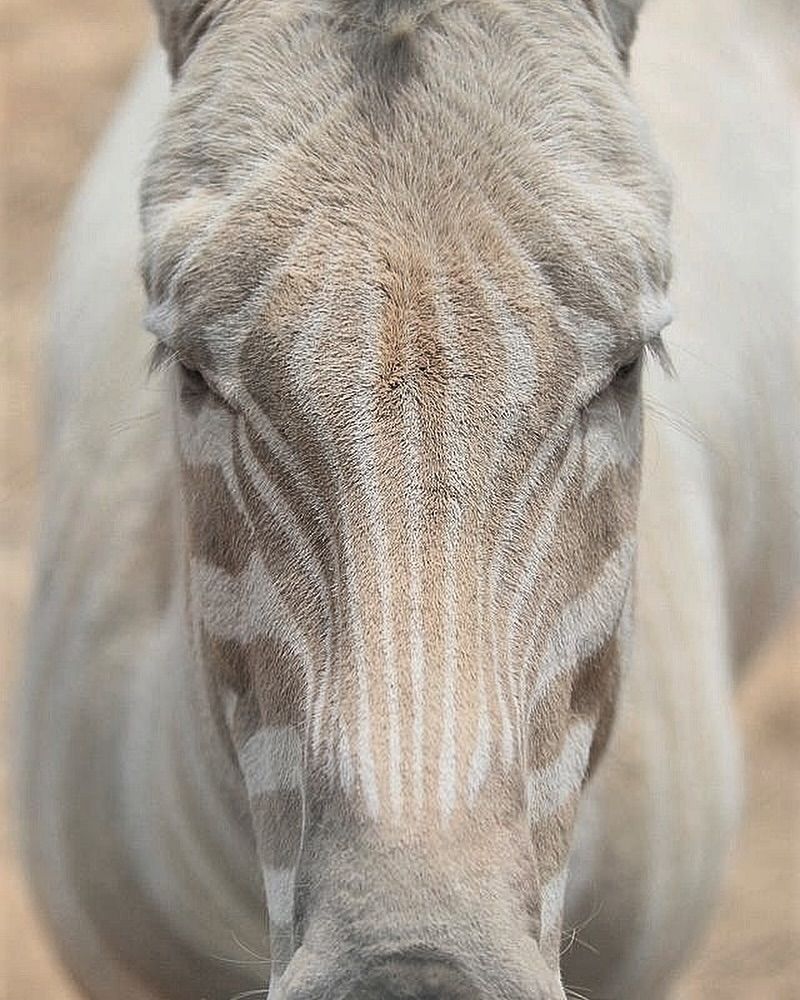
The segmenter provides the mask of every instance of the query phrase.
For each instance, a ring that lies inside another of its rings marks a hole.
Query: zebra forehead
[[[589,357],[606,352],[618,339],[636,338],[651,321],[669,277],[667,184],[616,71],[604,66],[601,51],[572,77],[539,37],[529,37],[522,19],[511,28],[507,43],[519,49],[517,72],[507,73],[491,27],[448,7],[452,41],[442,49],[434,36],[424,54],[428,87],[407,86],[397,96],[389,127],[377,121],[345,65],[310,57],[305,91],[303,65],[292,65],[292,102],[274,91],[282,54],[266,43],[256,66],[245,53],[225,62],[225,83],[215,70],[215,53],[226,37],[210,38],[202,65],[190,64],[178,88],[159,149],[144,184],[145,272],[156,333],[199,355],[210,344],[218,363],[235,355],[244,339],[261,335],[275,351],[283,349],[307,302],[329,289],[332,306],[375,279],[407,328],[433,322],[430,305],[431,275],[437,275],[452,298],[466,306],[458,320],[474,341],[493,328],[472,289],[489,278],[515,312],[538,331],[542,315],[578,340]],[[473,50],[478,83],[448,69],[452,51]],[[549,124],[558,106],[583,125],[553,133]],[[228,134],[241,105],[250,108],[247,127]],[[561,14],[547,14],[553,36],[564,26]],[[294,25],[294,42],[302,48],[306,29]],[[587,15],[571,31],[592,30]],[[493,72],[485,78],[481,66],[491,56]],[[298,99],[298,90],[331,99]],[[233,93],[229,80],[239,78],[242,86]]]

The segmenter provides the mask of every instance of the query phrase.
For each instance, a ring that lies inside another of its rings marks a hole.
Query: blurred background
[[[151,36],[153,26],[145,0],[6,0],[2,10],[1,62],[3,82],[2,227],[3,288],[0,327],[0,705],[6,709],[21,650],[25,608],[30,584],[32,541],[36,518],[38,366],[54,241],[70,192],[117,100],[131,67]],[[719,914],[686,979],[680,1000],[798,1000],[800,994],[800,608],[751,673],[740,702],[749,784],[746,816]],[[7,787],[7,737],[3,737],[0,770],[0,995],[12,1000],[79,1000],[41,933],[13,855],[5,798]],[[758,0],[765,13],[760,26],[795,96],[794,126],[800,136],[800,0]]]

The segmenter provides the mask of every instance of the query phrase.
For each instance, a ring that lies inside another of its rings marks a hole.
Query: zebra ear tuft
[[[171,76],[176,77],[199,41],[227,5],[229,0],[152,0],[158,20],[160,39],[168,55]]]
[[[636,31],[639,13],[645,0],[587,0],[589,7],[609,33],[621,61],[627,69],[629,63],[629,53]]]

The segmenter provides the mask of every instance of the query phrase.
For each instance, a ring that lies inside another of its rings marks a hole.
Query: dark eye
[[[638,355],[636,358],[621,365],[617,368],[614,377],[614,384],[620,387],[624,387],[630,385],[637,376],[641,366],[642,356]]]
[[[180,382],[180,391],[181,399],[188,400],[196,400],[206,394],[209,390],[209,386],[201,372],[197,369],[188,366],[182,362],[178,362],[178,367]]]
[[[174,348],[162,342],[158,342],[153,349],[150,360],[149,373],[151,377],[155,372],[168,368],[176,368],[179,385],[180,399],[186,402],[196,402],[211,391],[205,378],[199,369],[187,361],[180,359]]]

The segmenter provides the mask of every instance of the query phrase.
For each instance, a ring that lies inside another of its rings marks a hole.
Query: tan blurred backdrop
[[[7,709],[22,644],[24,613],[31,577],[31,543],[36,516],[38,361],[53,243],[61,214],[77,176],[112,109],[126,77],[152,28],[145,0],[7,0],[2,11],[1,69],[4,85],[2,179],[3,314],[0,323],[0,663],[0,705]],[[746,819],[719,915],[707,940],[698,943],[698,955],[680,1000],[799,1000],[800,988],[800,612],[762,658],[741,696],[749,787]],[[12,1000],[77,1000],[77,996],[40,931],[13,855],[10,827],[0,808],[0,995]],[[763,27],[796,95],[796,117],[800,123],[800,65],[799,0],[757,0],[766,13]],[[0,803],[8,783],[8,766],[0,763]],[[8,737],[2,737],[0,758],[7,761]]]

